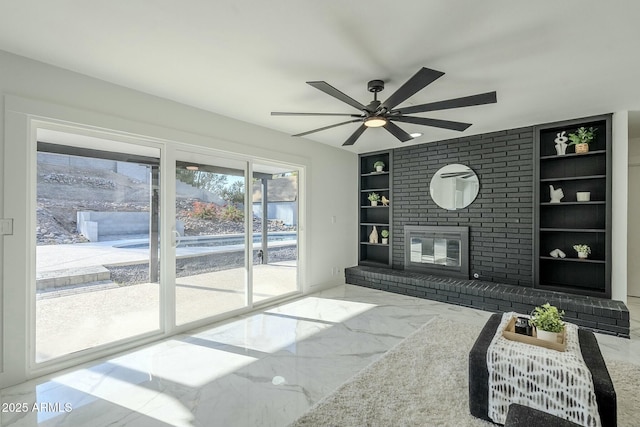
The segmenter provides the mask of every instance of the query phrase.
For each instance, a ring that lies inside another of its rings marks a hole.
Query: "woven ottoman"
[[[488,382],[489,376],[486,358],[488,348],[502,319],[502,314],[493,314],[486,323],[469,354],[469,402],[471,415],[488,421],[493,422],[488,416],[488,407],[489,393]],[[602,426],[617,426],[617,407],[615,390],[594,334],[590,331],[580,328],[578,334],[580,348],[584,361],[591,373]]]

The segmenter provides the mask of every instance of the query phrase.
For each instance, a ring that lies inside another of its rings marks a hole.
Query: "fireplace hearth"
[[[430,226],[405,226],[404,231],[405,238],[404,265],[405,270],[415,271],[458,278],[469,279],[469,234],[468,227]]]

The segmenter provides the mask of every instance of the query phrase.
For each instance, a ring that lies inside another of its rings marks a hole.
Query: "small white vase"
[[[376,201],[371,201],[371,206],[377,206],[378,202]]]
[[[581,259],[587,259],[588,255],[586,252],[578,252],[577,255],[578,253],[578,258]]]
[[[383,166],[376,166],[375,169],[376,167],[376,172],[383,172]]]
[[[557,339],[558,333],[554,332],[544,331],[540,329],[536,329],[537,337],[539,339],[552,342],[557,343]]]
[[[388,244],[388,238],[382,238],[382,244]]]

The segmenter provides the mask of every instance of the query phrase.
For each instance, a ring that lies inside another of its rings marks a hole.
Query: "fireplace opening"
[[[404,266],[405,270],[412,270],[460,278],[469,279],[469,259],[468,227],[413,226],[405,226],[405,250],[404,255],[405,261]]]

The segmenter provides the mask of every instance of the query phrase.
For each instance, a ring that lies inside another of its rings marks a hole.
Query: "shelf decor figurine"
[[[589,145],[595,138],[596,130],[598,129],[591,127],[588,128],[584,127],[579,127],[575,133],[570,133],[568,136],[571,142],[570,141],[569,145],[575,145],[575,154],[583,154],[589,152]]]
[[[382,240],[382,244],[388,244],[389,231],[387,230],[382,230],[381,232]]]
[[[389,206],[390,200],[388,199],[383,195],[381,198],[382,205],[385,206]]]
[[[377,244],[378,242],[378,234],[376,226],[373,226],[373,229],[369,236],[369,243],[373,244]]]
[[[374,163],[374,167],[377,173],[378,172],[383,172],[383,171],[385,164],[385,163],[381,161],[377,161]]]
[[[585,244],[578,244],[573,246],[573,249],[576,250],[579,259],[586,259],[591,252],[591,250],[589,246]]]
[[[558,155],[565,155],[566,153],[566,149],[568,145],[567,142],[569,138],[565,136],[566,131],[562,131],[564,132],[557,133],[557,136],[554,141],[557,154]]]
[[[565,258],[566,256],[566,254],[561,250],[557,248],[550,252],[550,256],[554,258]]]
[[[562,198],[564,197],[564,194],[561,188],[556,189],[552,186],[554,185],[549,185],[550,189],[550,202],[553,203],[560,203]]]
[[[368,199],[371,203],[371,206],[377,206],[379,199],[380,201],[380,197],[377,193],[373,192],[368,195]]]

